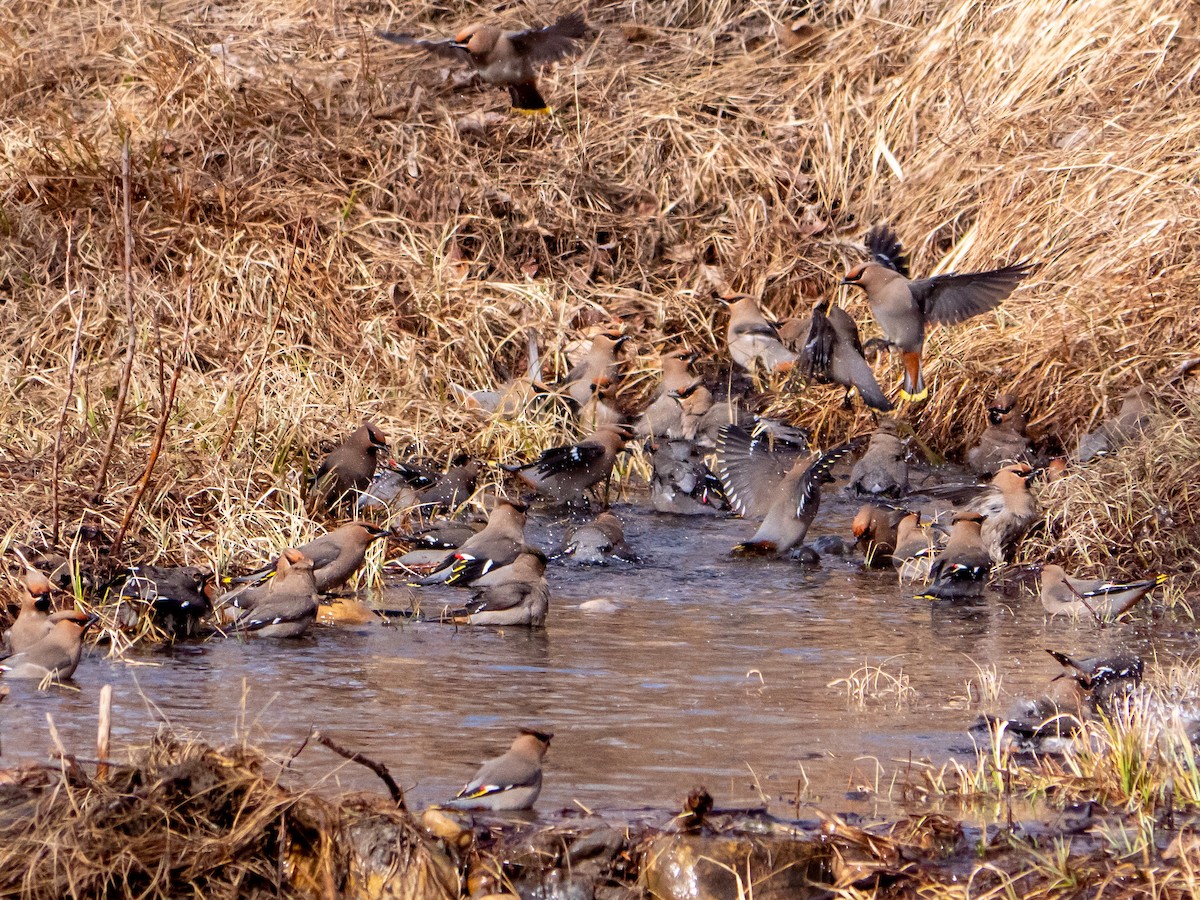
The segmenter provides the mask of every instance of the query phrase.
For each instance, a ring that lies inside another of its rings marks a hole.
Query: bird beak
[[[85,632],[97,624],[100,620],[100,616],[92,612],[88,617],[83,626],[84,633]]]
[[[1044,473],[1045,469],[1043,468],[1032,469],[1024,478],[1025,482],[1027,485]]]
[[[844,278],[838,283],[841,285],[852,285],[857,283],[849,278]]]
[[[450,41],[449,46],[455,49],[467,50],[468,46],[467,42],[461,41]]]

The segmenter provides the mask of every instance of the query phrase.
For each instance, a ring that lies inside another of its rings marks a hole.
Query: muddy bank
[[[1135,860],[1122,859],[1111,837],[1127,823],[1090,802],[1060,811],[1049,824],[973,830],[942,814],[915,815],[892,822],[866,825],[815,811],[811,819],[787,820],[756,809],[722,810],[703,789],[693,792],[678,811],[595,812],[580,810],[506,817],[439,810],[409,811],[400,794],[352,793],[331,800],[280,782],[278,765],[247,745],[224,750],[161,733],[129,763],[101,766],[66,755],[51,763],[0,771],[0,895],[36,898],[130,896],[436,898],[501,895],[548,900],[648,897],[695,900],[704,898],[959,895],[1008,890],[1024,896],[1071,896],[1071,883],[1092,895],[1123,896],[1150,891],[1156,896],[1186,896],[1192,889],[1197,850],[1182,819],[1164,817],[1155,842]],[[295,752],[325,752],[312,742]]]

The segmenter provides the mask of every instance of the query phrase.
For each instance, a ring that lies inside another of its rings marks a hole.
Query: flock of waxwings
[[[1124,395],[1117,413],[1080,441],[1072,457],[1047,458],[1039,449],[1016,396],[1001,393],[987,406],[987,428],[965,459],[971,472],[988,480],[959,484],[934,483],[928,468],[911,467],[900,424],[884,416],[874,433],[822,452],[809,452],[804,431],[752,415],[730,378],[721,396],[690,369],[698,356],[682,346],[661,356],[662,382],[648,408],[632,417],[615,404],[625,334],[597,333],[579,363],[556,385],[542,383],[532,345],[529,376],[490,391],[454,387],[463,402],[498,417],[529,413],[542,404],[570,404],[584,439],[544,450],[533,462],[504,467],[529,494],[520,502],[497,499],[483,528],[454,517],[475,493],[481,462],[458,457],[445,472],[392,458],[385,434],[366,422],[323,460],[308,491],[313,514],[418,511],[422,526],[404,534],[353,520],[243,576],[225,580],[222,596],[207,569],[139,566],[106,587],[106,596],[148,604],[161,627],[176,637],[194,636],[202,619],[248,637],[298,638],[318,620],[321,598],[347,584],[363,565],[372,543],[394,537],[410,549],[397,562],[413,585],[444,584],[472,589],[471,599],[438,615],[443,621],[476,626],[544,626],[550,605],[546,553],[525,540],[529,504],[579,508],[598,502],[604,511],[568,532],[563,554],[585,563],[637,559],[607,501],[615,463],[637,438],[650,456],[649,501],[660,514],[739,515],[762,523],[733,553],[816,561],[819,553],[803,543],[836,467],[851,467],[847,490],[868,499],[853,521],[854,544],[868,567],[889,567],[921,597],[947,602],[978,597],[1041,514],[1030,485],[1118,448],[1141,431],[1155,408],[1154,393],[1144,384]],[[840,385],[882,414],[893,409],[864,354],[873,349],[897,352],[904,371],[899,398],[914,405],[928,398],[921,358],[927,326],[949,326],[991,311],[1015,290],[1034,267],[1022,261],[986,271],[912,279],[903,245],[888,226],[874,226],[865,237],[866,261],[847,272],[841,284],[862,288],[882,336],[863,345],[857,325],[845,311],[822,298],[808,318],[771,322],[751,296],[729,296],[725,354],[743,384],[796,378]],[[484,83],[505,86],[518,113],[548,112],[536,80],[539,66],[571,55],[588,27],[578,12],[543,28],[508,32],[488,23],[467,28],[448,41],[382,32],[381,38],[470,65]],[[51,593],[72,579],[63,559],[29,552],[18,613],[5,635],[0,677],[45,682],[71,678],[80,661],[85,633],[97,619],[73,608],[56,611]],[[1029,737],[1063,732],[1062,722],[1102,711],[1142,676],[1137,657],[1078,660],[1052,653],[1065,668],[1064,690],[1004,724],[1013,734]],[[459,807],[529,809],[538,796],[550,733],[523,728],[507,753],[486,763],[450,803]],[[1078,578],[1049,563],[1041,568],[1041,600],[1046,612],[1111,620],[1126,613],[1165,576],[1127,583]],[[948,525],[918,505],[954,504]]]

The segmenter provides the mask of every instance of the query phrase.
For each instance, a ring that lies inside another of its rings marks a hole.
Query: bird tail
[[[546,102],[540,93],[534,81],[517,84],[510,84],[508,87],[512,103],[512,109],[521,114],[530,115],[549,114],[550,110]]]
[[[921,368],[921,352],[906,352],[901,354],[904,367],[904,378],[900,393],[902,398],[910,402],[917,403],[925,401],[928,397],[928,391],[923,380]]]
[[[1154,579],[1154,585],[1159,586],[1163,584],[1168,580],[1168,576],[1165,574],[1157,574]]]

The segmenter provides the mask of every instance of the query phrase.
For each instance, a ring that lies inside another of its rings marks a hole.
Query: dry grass
[[[896,657],[892,657],[875,666],[866,662],[846,677],[832,681],[826,686],[844,691],[847,703],[852,708],[863,709],[870,707],[901,709],[911,704],[918,694],[909,677],[900,667],[893,672],[884,667]]]
[[[301,516],[300,484],[313,456],[370,415],[399,447],[443,458],[459,448],[501,460],[552,440],[556,422],[484,423],[446,401],[450,380],[481,387],[523,369],[526,327],[538,329],[550,375],[563,370],[561,350],[585,328],[617,317],[636,335],[629,398],[643,392],[658,347],[677,334],[709,354],[718,350],[725,318],[710,297],[714,283],[758,294],[777,316],[803,309],[835,286],[868,222],[890,219],[913,249],[916,272],[968,269],[1027,257],[1044,263],[1035,278],[995,314],[929,337],[932,403],[908,415],[924,439],[953,456],[983,427],[982,399],[1012,385],[1065,442],[1137,379],[1158,380],[1195,349],[1199,202],[1200,48],[1189,11],[1165,0],[1005,3],[838,0],[817,6],[715,3],[610,4],[587,11],[599,34],[545,79],[557,116],[549,122],[477,115],[505,109],[501,91],[453,88],[443,68],[372,38],[374,27],[442,32],[493,8],[480,2],[311,4],[294,0],[135,4],[15,0],[0,7],[0,120],[0,342],[14,351],[0,358],[0,502],[11,539],[38,542],[53,538],[51,475],[59,410],[65,410],[60,485],[65,542],[82,522],[114,534],[143,468],[162,406],[161,382],[182,340],[185,290],[194,290],[193,332],[163,455],[124,552],[129,558],[224,564],[306,538],[315,527]],[[132,292],[137,358],[103,501],[87,503],[113,413],[126,340],[120,152],[126,134],[131,147]],[[819,387],[780,405],[833,440],[869,421],[837,410],[837,390]],[[1064,544],[1069,554],[1098,554],[1100,534],[1131,560],[1176,558],[1125,544],[1109,510],[1097,508],[1095,528]],[[809,11],[818,39],[784,54],[772,26]],[[511,18],[535,23],[566,8],[522,5]],[[1191,507],[1171,504],[1172,528],[1196,529]],[[74,389],[66,391],[76,325],[81,330]],[[842,298],[865,325],[863,298]],[[1154,547],[1163,543],[1163,522],[1148,522]]]

